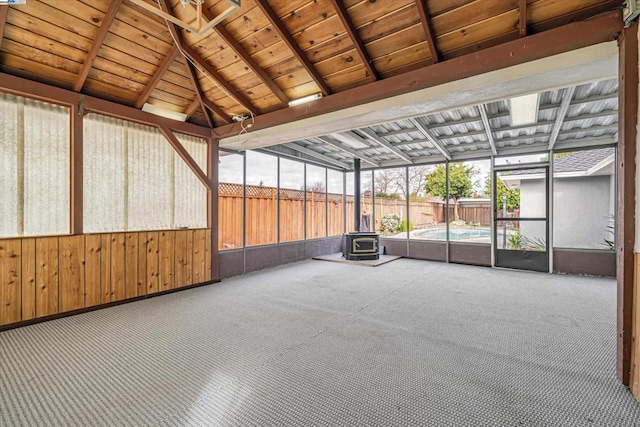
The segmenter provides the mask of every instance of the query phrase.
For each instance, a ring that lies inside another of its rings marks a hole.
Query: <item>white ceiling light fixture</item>
[[[511,125],[516,126],[533,124],[537,123],[538,115],[539,93],[532,94],[509,99],[510,109]]]
[[[142,112],[143,111],[162,117],[178,121],[185,122],[187,118],[187,114],[174,111],[156,105],[145,103],[142,108]]]
[[[134,4],[170,22],[198,35],[201,35],[207,32],[234,12],[241,7],[241,0],[225,0],[230,6],[209,22],[205,22],[202,11],[204,0],[179,0],[184,8],[192,2],[196,8],[195,10],[196,14],[195,18],[196,26],[189,24],[193,19],[183,20],[176,17],[169,12],[164,11],[160,8],[148,3],[144,0],[129,0]]]
[[[322,93],[318,93],[314,94],[297,99],[288,102],[288,106],[291,107],[311,102],[318,99],[322,98]]]

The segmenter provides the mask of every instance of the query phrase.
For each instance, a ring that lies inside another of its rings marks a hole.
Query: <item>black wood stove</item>
[[[354,232],[347,233],[343,235],[342,246],[342,254],[345,259],[350,260],[379,260],[379,236],[376,232],[361,231],[360,205],[361,201],[360,188],[361,190],[360,179],[361,171],[360,158],[354,158],[354,217],[355,223]]]
[[[343,235],[342,254],[345,259],[350,260],[375,260],[379,259],[379,235],[372,232],[352,232]]]

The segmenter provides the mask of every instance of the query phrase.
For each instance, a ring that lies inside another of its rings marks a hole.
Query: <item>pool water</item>
[[[451,240],[462,240],[482,238],[490,238],[491,234],[491,229],[457,229],[453,228],[449,230]],[[447,229],[438,229],[434,229],[426,230],[415,233],[415,238],[431,240],[446,240]]]

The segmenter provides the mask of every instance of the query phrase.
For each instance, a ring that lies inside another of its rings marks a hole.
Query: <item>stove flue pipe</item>
[[[360,232],[361,200],[361,160],[355,157],[354,162],[354,214],[355,226],[354,228],[355,232]]]

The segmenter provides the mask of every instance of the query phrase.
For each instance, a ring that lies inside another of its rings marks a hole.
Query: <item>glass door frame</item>
[[[547,272],[551,271],[552,266],[551,261],[552,253],[551,246],[551,210],[552,212],[550,193],[551,195],[552,177],[550,171],[553,166],[552,161],[544,162],[513,164],[495,166],[495,156],[492,160],[492,190],[491,194],[492,200],[491,204],[492,212],[492,242],[493,246],[492,255],[492,267],[497,268],[506,268],[532,271]],[[519,170],[529,170],[532,169],[544,169],[545,195],[545,217],[523,217],[514,218],[519,221],[525,221],[540,222],[544,221],[545,225],[545,255],[544,264],[540,266],[535,265],[534,258],[542,251],[519,251],[524,265],[518,265],[517,259],[512,260],[505,265],[500,263],[499,251],[504,251],[507,249],[499,249],[498,234],[497,224],[501,221],[514,220],[513,218],[503,218],[497,208],[497,181],[500,172]],[[528,260],[532,261],[529,266],[535,268],[526,268],[524,263]]]

